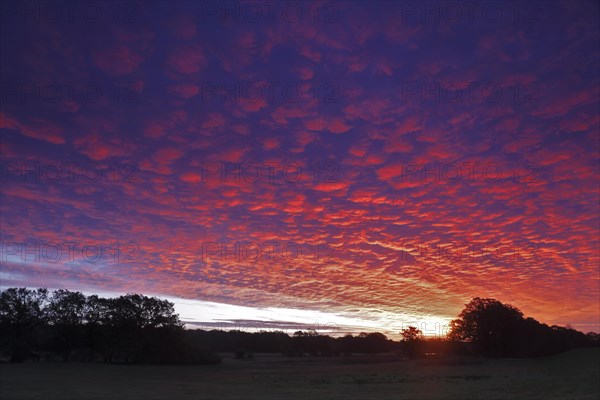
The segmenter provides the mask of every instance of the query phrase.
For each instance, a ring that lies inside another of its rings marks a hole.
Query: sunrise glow
[[[2,45],[13,61],[2,63],[1,154],[1,287],[49,287],[115,295],[135,292],[171,299],[187,327],[287,331],[310,329],[332,334],[381,332],[395,339],[404,326],[418,326],[426,336],[445,335],[447,326],[469,300],[476,296],[498,299],[549,325],[571,326],[585,332],[600,331],[599,290],[599,94],[597,22],[585,17],[597,12],[597,3],[555,2],[536,11],[509,8],[497,20],[480,10],[460,23],[422,11],[414,2],[302,2],[296,3],[301,15],[284,8],[254,21],[255,8],[220,10],[218,2],[141,2],[133,9],[105,9],[103,24],[84,23],[82,16],[56,21],[46,15],[14,12],[3,25]]]

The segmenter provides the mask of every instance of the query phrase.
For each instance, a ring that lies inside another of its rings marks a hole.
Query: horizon
[[[340,337],[349,334],[356,336],[360,333],[382,333],[390,340],[399,340],[403,329],[410,327],[417,327],[426,338],[446,338],[450,331],[450,321],[459,317],[458,312],[455,317],[445,320],[437,320],[419,321],[414,319],[405,321],[392,317],[390,324],[383,329],[372,324],[357,325],[343,324],[344,321],[357,323],[355,319],[341,317],[337,315],[303,310],[294,310],[288,309],[284,311],[272,308],[254,309],[247,307],[239,306],[141,293],[136,294],[167,300],[174,304],[175,311],[186,329],[233,331],[256,333],[263,331],[282,332],[291,336],[297,331],[312,331],[333,337]],[[85,296],[96,295],[106,298],[114,298],[131,293],[89,292],[81,291]],[[551,326],[558,326],[574,329],[584,333],[597,332],[570,325],[554,325],[535,319],[539,322]],[[281,314],[296,321],[272,319]],[[51,292],[66,288],[44,288]],[[241,313],[245,315],[245,319],[236,319]],[[524,313],[522,317],[527,318],[533,317]],[[0,291],[9,288],[0,286]],[[264,319],[250,319],[254,317]],[[510,304],[518,309],[514,304]]]
[[[427,336],[440,335],[473,297],[494,298],[543,323],[600,333],[600,119],[597,108],[600,101],[598,4],[592,2],[508,3],[493,6],[502,12],[493,15],[487,2],[470,14],[457,3],[435,3],[427,10],[418,2],[284,2],[271,12],[262,2],[89,3],[87,9],[60,3],[62,14],[53,15],[45,2],[2,3],[1,67],[0,162],[0,287],[60,288],[111,297],[134,292],[170,300],[186,326],[299,327],[319,326],[324,331],[381,332],[394,339],[405,326],[417,326]],[[448,4],[455,4],[461,15],[455,18]]]

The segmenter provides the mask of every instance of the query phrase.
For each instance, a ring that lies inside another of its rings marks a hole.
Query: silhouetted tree
[[[100,297],[96,295],[87,296],[84,311],[84,319],[86,323],[85,336],[85,343],[93,354],[100,354],[104,356],[105,361],[107,361],[111,352],[109,341],[110,331],[109,333],[110,324],[110,320],[109,316],[110,312],[111,300]],[[93,355],[88,357],[88,361],[92,361]]]
[[[179,336],[175,331],[183,328],[178,316],[174,311],[174,304],[168,301],[136,294],[129,294],[110,300],[107,316],[108,334],[110,343],[108,357],[109,362],[114,361],[115,352],[120,356],[122,362],[134,362],[141,357],[145,356],[154,351],[158,351],[157,346],[160,346],[160,341],[167,341],[166,335],[171,334],[172,339]]]
[[[565,351],[579,347],[589,346],[593,345],[593,341],[589,336],[568,327],[550,326],[539,322],[532,318],[524,318],[522,312],[513,306],[504,304],[499,301],[492,299],[474,298],[461,312],[458,319],[451,321],[450,339],[461,342],[473,343],[484,356],[511,356],[526,357],[547,355]]]
[[[521,311],[510,305],[506,305],[494,299],[480,298],[475,298],[469,302],[456,319],[451,322],[450,337],[455,340],[470,342],[478,346],[485,356],[502,356],[511,355],[518,344],[521,329],[523,325],[523,315]]]
[[[49,299],[47,289],[31,290],[24,288],[11,288],[0,292],[0,352],[10,355],[11,361],[18,362],[37,355],[33,351],[42,351],[52,357],[57,354],[66,362],[75,354],[79,361],[91,361],[102,355],[105,362],[198,363],[213,363],[221,361],[214,353],[203,346],[188,341],[182,324],[174,310],[174,304],[168,301],[136,294],[131,294],[111,299],[105,299],[94,295],[87,297],[81,293],[64,290],[56,290]]]
[[[482,353],[489,356],[540,356],[585,346],[599,345],[599,335],[595,333],[584,334],[568,327],[550,326],[541,323],[532,318],[524,318],[520,310],[493,299],[474,298],[453,322],[449,339],[425,339],[417,327],[410,327],[402,331],[403,342],[393,342],[381,333],[372,332],[335,338],[320,334],[314,330],[298,331],[291,337],[283,332],[259,332],[186,330],[174,310],[174,304],[168,301],[136,294],[132,294],[108,299],[65,290],[56,290],[49,298],[47,289],[10,288],[0,292],[0,353],[15,362],[36,357],[54,358],[58,354],[64,360],[151,363],[217,363],[221,360],[211,349],[227,352],[243,349],[247,355],[256,352],[275,352],[291,355],[333,356],[341,354],[387,352],[399,347],[412,357],[425,352],[439,354],[460,351],[468,342],[479,346]]]
[[[421,330],[413,326],[409,326],[411,327],[406,328],[401,331],[401,335],[403,339],[403,341],[411,342],[423,339],[423,334]]]
[[[61,289],[53,292],[47,307],[47,315],[48,321],[56,328],[55,343],[58,351],[63,354],[64,360],[68,361],[72,349],[82,345],[84,323],[86,315],[86,297],[80,292],[73,292]]]
[[[586,335],[589,341],[592,346],[600,346],[600,334],[593,332],[588,332]]]
[[[418,348],[420,343],[424,337],[423,332],[414,326],[410,326],[404,329],[400,332],[403,339],[403,343],[405,350],[405,352],[411,359],[417,357]]]
[[[31,290],[26,288],[10,288],[0,292],[0,330],[2,333],[0,342],[3,349],[9,353],[11,362],[21,362],[29,356],[34,346],[34,335],[38,327],[44,324],[46,319],[45,312],[45,305],[48,293],[46,289]]]
[[[355,341],[355,337],[351,334],[346,334],[346,335],[336,340],[339,342],[339,346],[340,350],[344,356],[348,356],[352,355],[352,353],[356,351]]]
[[[387,338],[384,334],[377,332],[372,332],[364,336],[365,348],[365,352],[370,353],[380,353],[389,350],[389,342]]]

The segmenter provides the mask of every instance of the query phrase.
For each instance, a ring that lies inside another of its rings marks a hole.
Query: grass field
[[[0,370],[0,399],[71,399],[75,400],[96,399],[275,399],[469,399],[600,399],[600,348],[577,350],[550,357],[535,359],[472,360],[456,364],[428,361],[362,362],[370,360],[358,357],[321,359],[299,358],[290,359],[277,356],[256,354],[254,360],[236,360],[226,357],[221,365],[205,366],[161,366],[84,364],[68,363],[29,363],[17,365],[1,365]]]

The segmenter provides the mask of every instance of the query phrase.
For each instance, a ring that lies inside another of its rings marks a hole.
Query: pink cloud
[[[349,187],[349,183],[347,182],[321,182],[314,186],[314,190],[328,192],[333,192],[345,190]]]
[[[266,150],[273,150],[279,148],[281,143],[279,138],[268,138],[263,141],[263,148]]]
[[[178,159],[185,153],[178,148],[170,147],[168,148],[162,148],[156,152],[153,158],[157,163],[169,164]]]
[[[32,124],[19,122],[3,113],[0,113],[0,128],[14,129],[19,131],[22,134],[29,137],[55,144],[62,144],[66,142],[63,135],[62,129],[49,121],[40,119],[34,119],[35,123]]]
[[[138,68],[140,64],[144,61],[144,57],[123,44],[103,50],[92,51],[92,60],[97,67],[107,73],[118,76],[130,74]]]
[[[351,129],[351,126],[346,124],[344,121],[338,118],[336,118],[329,122],[328,126],[328,130],[333,133],[344,133]]]
[[[80,152],[84,154],[91,159],[98,161],[107,159],[112,157],[123,156],[127,155],[130,151],[130,147],[122,143],[120,139],[99,134],[100,133],[89,133],[91,134],[84,135],[74,140],[74,145],[79,148]]]
[[[301,68],[299,71],[299,75],[302,80],[309,80],[313,78],[314,74],[313,70],[309,68]]]
[[[167,64],[170,69],[181,74],[190,74],[197,73],[206,66],[207,61],[201,46],[196,44],[197,45],[181,45],[175,48],[170,54],[167,61]]]
[[[180,175],[180,179],[185,182],[194,184],[202,181],[202,178],[200,174],[192,172],[188,172]]]
[[[191,98],[197,95],[200,90],[199,86],[191,84],[182,84],[178,85],[174,85],[169,87],[169,91],[170,91],[180,97],[187,99]]]
[[[208,117],[202,124],[202,128],[207,129],[209,129],[221,127],[225,125],[225,121],[224,117],[220,114],[216,113],[210,113]]]

